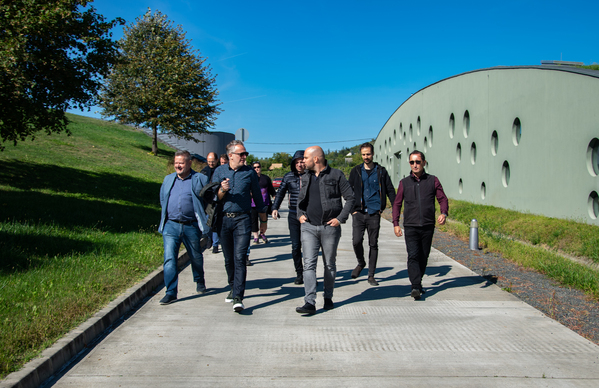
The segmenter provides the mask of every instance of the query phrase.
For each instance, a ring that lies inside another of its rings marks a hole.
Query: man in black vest
[[[397,237],[402,237],[402,231],[399,225],[402,203],[405,202],[403,227],[404,225],[406,247],[408,255],[407,264],[408,273],[411,284],[411,297],[418,301],[424,291],[422,287],[422,278],[425,272],[432,243],[435,225],[435,196],[440,206],[441,214],[436,220],[441,226],[445,223],[448,212],[448,200],[437,177],[427,174],[424,170],[426,163],[425,157],[422,152],[415,150],[409,156],[411,171],[409,176],[401,180],[398,189],[392,208],[392,216],[395,233]]]

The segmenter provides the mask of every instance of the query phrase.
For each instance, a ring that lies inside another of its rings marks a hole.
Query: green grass
[[[167,164],[175,153],[160,144],[158,157],[151,156],[151,137],[124,126],[70,114],[72,135],[41,135],[36,140],[19,143],[16,147],[8,144],[5,151],[0,153],[0,378],[18,369],[25,363],[155,269],[162,263],[162,239],[156,231],[160,216],[158,193],[165,174],[172,170]]]
[[[532,268],[563,284],[583,291],[594,298],[599,300],[599,271],[574,262],[557,253],[562,252],[578,257],[586,257],[599,264],[599,227],[572,221],[521,213],[494,207],[474,204],[462,201],[450,200],[450,218],[458,223],[449,223],[439,228],[465,240],[468,239],[471,219],[477,219],[479,226],[479,243],[486,250],[501,253],[504,257],[528,268]],[[519,241],[531,244],[527,245]]]

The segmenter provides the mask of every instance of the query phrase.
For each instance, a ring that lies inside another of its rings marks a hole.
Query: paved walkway
[[[377,287],[368,286],[365,273],[355,281],[350,275],[356,263],[351,242],[351,220],[344,224],[337,260],[337,279],[334,297],[335,310],[322,310],[322,281],[320,277],[316,316],[303,316],[295,312],[295,307],[303,305],[303,286],[295,286],[286,219],[269,222],[270,243],[251,247],[251,258],[255,265],[249,268],[244,311],[238,315],[224,299],[228,292],[222,254],[205,253],[206,278],[209,294],[196,295],[189,266],[180,275],[179,301],[165,307],[157,304],[164,294],[163,289],[100,343],[55,383],[55,387],[280,387],[395,387],[399,386],[470,387],[492,386],[497,387],[599,387],[599,347],[492,284],[438,251],[433,250],[424,282],[427,292],[422,300],[416,302],[409,296],[410,288],[406,270],[406,255],[403,239],[396,238],[388,221],[382,219]],[[322,277],[322,261],[317,272]]]

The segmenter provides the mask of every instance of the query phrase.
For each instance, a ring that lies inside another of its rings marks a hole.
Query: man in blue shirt
[[[352,243],[358,264],[352,272],[352,278],[357,278],[366,265],[363,246],[364,232],[367,231],[369,243],[368,284],[375,286],[379,286],[374,277],[378,256],[378,242],[381,214],[386,207],[387,196],[392,204],[395,199],[396,193],[386,169],[373,161],[374,147],[369,143],[363,143],[360,148],[363,163],[353,168],[350,173],[349,182],[355,194],[356,198],[352,212]]]
[[[221,182],[217,195],[221,211],[217,219],[216,229],[219,236],[225,261],[225,266],[231,291],[224,301],[233,303],[234,312],[241,312],[244,308],[243,302],[247,272],[246,261],[247,251],[250,243],[251,223],[250,215],[252,198],[253,198],[260,217],[260,233],[266,232],[267,222],[266,208],[263,202],[258,177],[255,171],[245,164],[248,154],[242,141],[234,140],[227,145],[227,151],[229,159],[229,164],[219,166],[215,171],[212,177],[212,182]]]
[[[175,172],[166,176],[160,189],[161,219],[158,230],[163,235],[164,251],[164,278],[166,290],[166,295],[160,302],[161,306],[174,302],[177,298],[178,275],[177,260],[181,243],[183,243],[190,257],[193,277],[196,284],[196,291],[202,294],[206,292],[203,265],[203,251],[210,242],[209,234],[203,200],[199,196],[201,190],[207,182],[207,177],[191,169],[191,154],[186,151],[177,151],[175,155],[174,162]]]

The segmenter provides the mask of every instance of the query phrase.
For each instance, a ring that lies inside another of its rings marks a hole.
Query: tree
[[[103,117],[111,117],[121,122],[151,128],[153,132],[152,153],[157,156],[157,137],[158,131],[170,133],[188,140],[199,141],[190,134],[206,132],[214,125],[214,121],[220,112],[216,98],[218,94],[209,66],[204,66],[205,60],[191,46],[180,26],[174,27],[167,17],[158,11],[153,15],[149,9],[143,18],[137,18],[135,23],[125,27],[124,36],[120,41],[121,58],[109,76],[100,97]]]
[[[29,137],[35,139],[35,133],[42,130],[49,134],[64,131],[68,133],[65,111],[70,108],[83,109],[93,105],[101,84],[101,77],[107,74],[117,55],[116,43],[111,40],[110,30],[118,23],[125,23],[119,18],[109,22],[92,7],[80,10],[91,1],[83,0],[57,0],[51,1],[29,0],[0,1],[0,150],[4,150],[4,142],[9,141],[15,144]]]

